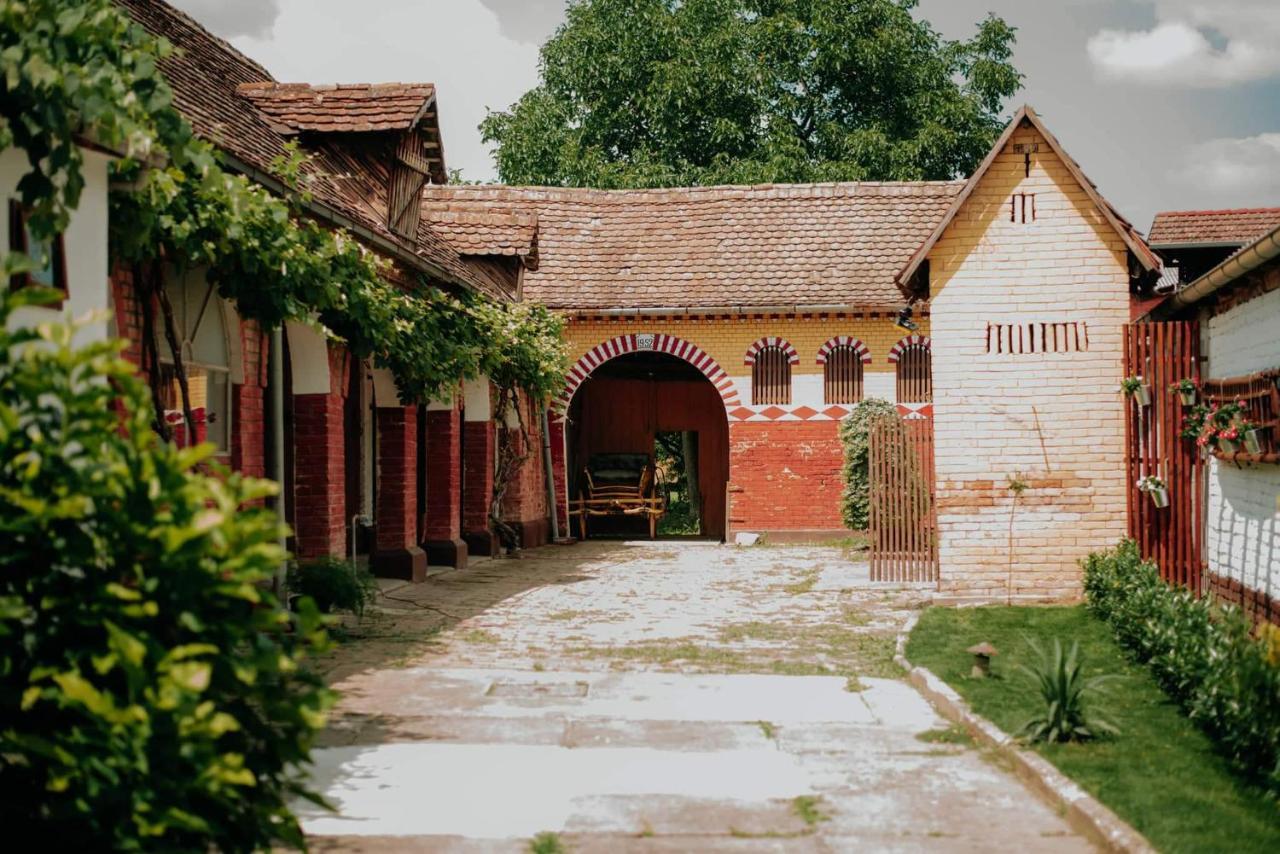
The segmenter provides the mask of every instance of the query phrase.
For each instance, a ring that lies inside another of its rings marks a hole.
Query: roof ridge
[[[435,83],[426,81],[406,82],[391,81],[374,83],[323,83],[287,82],[271,80],[237,84],[237,90],[241,92],[259,90],[311,91],[325,92],[332,91],[377,91],[385,89],[436,89]]]
[[[793,198],[818,196],[847,197],[859,195],[908,195],[914,190],[959,190],[965,183],[961,180],[944,181],[866,181],[724,185],[636,188],[603,188],[492,184],[431,185],[423,189],[428,198],[432,195],[482,199],[520,201],[555,200],[564,201],[603,201],[620,202],[641,198],[655,201],[690,198],[724,199],[738,197],[762,197]]]
[[[153,3],[164,7],[163,13],[179,19],[186,25],[198,31],[217,43],[224,49],[232,53],[263,74],[264,81],[275,82],[273,77],[263,65],[235,47],[230,41],[219,36],[200,23],[191,15],[169,2]],[[175,49],[182,50],[182,45],[174,44],[170,39],[170,43]]]

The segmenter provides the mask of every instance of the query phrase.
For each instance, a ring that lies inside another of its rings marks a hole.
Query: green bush
[[[869,477],[868,472],[869,430],[871,421],[886,414],[897,416],[896,406],[884,400],[871,398],[856,404],[849,415],[840,422],[839,435],[844,449],[843,488],[841,499],[841,511],[844,524],[852,530],[864,530],[868,527],[869,505]]]
[[[288,801],[307,796],[302,769],[331,699],[317,678],[299,667],[302,656],[326,643],[319,613],[305,600],[295,622],[264,587],[284,555],[277,545],[279,524],[274,513],[253,503],[274,492],[274,485],[230,473],[204,474],[212,450],[207,446],[183,450],[159,441],[152,431],[148,395],[113,341],[72,346],[73,330],[57,324],[6,332],[12,308],[35,297],[28,289],[0,297],[0,791],[4,824],[63,850],[250,850],[303,842]]]
[[[1120,643],[1140,661],[1148,664],[1163,689],[1212,737],[1225,755],[1242,771],[1280,795],[1280,669],[1266,641],[1253,635],[1251,625],[1240,609],[1205,598],[1198,599],[1189,592],[1163,583],[1155,565],[1142,560],[1135,543],[1125,540],[1116,550],[1090,555],[1084,562],[1084,586],[1089,608],[1110,625]]]
[[[338,610],[349,611],[361,616],[367,605],[373,602],[378,590],[376,581],[368,571],[353,564],[349,561],[334,557],[325,557],[291,565],[288,577],[289,590],[292,594],[309,597],[324,614]]]

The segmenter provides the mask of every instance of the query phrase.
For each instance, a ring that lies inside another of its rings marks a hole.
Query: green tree
[[[541,49],[541,82],[507,111],[491,112],[480,126],[485,139],[494,144],[501,180],[518,184],[618,187],[841,180],[905,180],[948,179],[970,173],[989,148],[1002,125],[1001,106],[1020,86],[1021,76],[1010,62],[1015,30],[998,17],[987,16],[969,41],[946,41],[927,23],[911,16],[917,0],[578,0],[570,5],[566,22]]]

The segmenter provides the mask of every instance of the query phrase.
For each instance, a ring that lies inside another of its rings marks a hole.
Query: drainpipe
[[[558,510],[556,500],[554,478],[549,431],[549,425],[546,408],[542,408],[540,414],[542,438],[542,449],[546,484],[549,502],[552,537],[552,542],[558,541],[560,537],[558,525]]]
[[[285,525],[287,494],[285,480],[284,382],[283,367],[283,327],[276,327],[271,336],[269,360],[270,366],[269,384],[271,391],[270,400],[273,429],[273,470],[270,477],[280,486],[276,504],[280,525]],[[287,576],[287,557],[277,568],[274,581],[275,594],[285,600],[285,587]],[[286,536],[282,527],[278,542],[283,553],[286,546]]]

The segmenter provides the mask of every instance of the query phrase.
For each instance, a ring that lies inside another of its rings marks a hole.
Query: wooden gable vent
[[[416,238],[420,219],[422,190],[431,178],[434,145],[425,134],[417,130],[412,130],[403,134],[397,145],[389,177],[388,202],[388,228],[397,235],[409,239]]]

